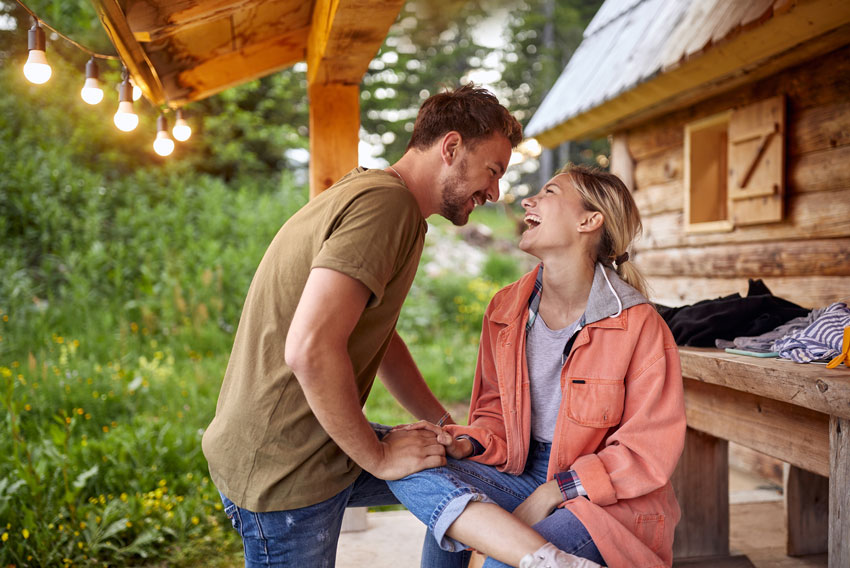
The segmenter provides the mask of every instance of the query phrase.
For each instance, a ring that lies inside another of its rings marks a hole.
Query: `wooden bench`
[[[688,426],[685,449],[673,481],[682,510],[682,520],[676,529],[674,551],[677,565],[685,565],[684,559],[702,557],[729,558],[728,442],[732,441],[790,464],[785,477],[787,554],[795,556],[828,552],[829,567],[842,568],[850,566],[850,369],[843,365],[831,371],[819,364],[798,364],[782,359],[767,359],[729,354],[716,349],[680,348]]]

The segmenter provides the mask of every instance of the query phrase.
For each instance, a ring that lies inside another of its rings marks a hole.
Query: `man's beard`
[[[468,221],[469,214],[466,211],[466,205],[469,200],[469,196],[466,196],[461,188],[462,182],[465,180],[467,167],[465,156],[459,165],[459,172],[455,175],[444,181],[441,194],[442,200],[440,210],[440,214],[445,218],[457,226],[464,226]]]

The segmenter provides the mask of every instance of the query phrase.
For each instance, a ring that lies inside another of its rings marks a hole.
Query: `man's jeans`
[[[401,480],[388,482],[389,487],[402,503],[428,527],[421,562],[422,568],[460,568],[466,566],[470,556],[463,544],[445,535],[446,531],[462,512],[470,501],[494,502],[511,512],[546,480],[551,444],[532,442],[525,471],[517,476],[501,472],[494,467],[466,460],[456,460],[449,458],[447,466],[425,470],[411,475]],[[560,508],[532,527],[545,538],[563,551],[605,564],[585,527],[568,509]],[[484,568],[494,568],[507,566],[489,557]],[[482,526],[482,533],[487,535],[488,527]]]
[[[244,550],[246,568],[269,567],[314,568],[334,567],[343,514],[346,507],[376,506],[398,504],[397,500],[387,487],[387,482],[376,478],[364,470],[354,483],[332,498],[314,505],[292,510],[256,513],[239,507],[221,493],[225,513],[242,538]],[[374,424],[377,435],[381,438],[390,428]]]

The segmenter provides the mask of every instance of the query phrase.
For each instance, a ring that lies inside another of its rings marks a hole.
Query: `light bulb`
[[[28,47],[29,51],[28,58],[24,66],[23,71],[25,76],[31,83],[38,84],[43,84],[52,76],[52,69],[46,59],[45,49],[46,43],[44,32],[36,19],[32,27],[28,32]]]
[[[163,113],[157,118],[157,132],[155,140],[153,144],[154,150],[157,154],[164,157],[169,155],[174,151],[175,143],[168,134],[167,121]]]
[[[132,99],[134,102],[140,99],[142,93],[141,89],[137,86],[136,86],[134,82],[131,78],[130,81],[131,86],[132,84]]]
[[[172,134],[175,139],[182,142],[188,140],[192,133],[192,129],[184,118],[182,113],[182,109],[177,109],[177,118],[174,126],[172,130]]]
[[[23,69],[25,77],[32,83],[37,84],[42,84],[49,80],[52,74],[52,69],[47,62],[45,52],[40,50],[30,50],[27,61]]]
[[[87,103],[91,105],[97,105],[103,98],[104,94],[99,81],[99,71],[93,56],[86,65],[86,79],[83,87],[81,91],[81,98]]]
[[[175,144],[166,131],[158,131],[153,145],[154,149],[157,154],[164,157],[170,155],[173,151],[175,147]]]
[[[114,116],[114,123],[118,129],[127,132],[134,130],[138,125],[139,120],[138,115],[135,114],[132,103],[131,101],[120,101],[118,109]]]

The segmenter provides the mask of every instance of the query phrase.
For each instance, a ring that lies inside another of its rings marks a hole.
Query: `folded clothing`
[[[782,357],[801,363],[824,360],[828,360],[838,355],[841,351],[844,328],[850,326],[850,308],[844,303],[833,303],[825,309],[822,314],[807,327],[774,342],[774,349]]]

